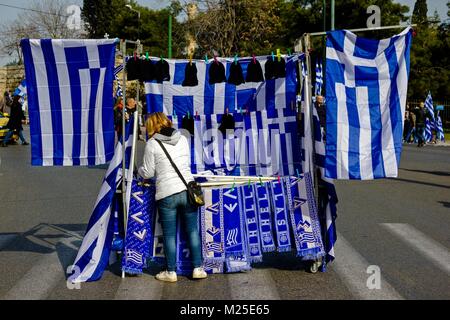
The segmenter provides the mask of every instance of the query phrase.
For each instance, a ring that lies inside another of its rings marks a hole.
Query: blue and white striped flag
[[[424,104],[428,114],[430,118],[427,117],[425,121],[425,128],[424,137],[426,142],[430,142],[432,139],[432,131],[436,129],[435,126],[435,122],[434,109],[433,102],[431,94],[431,92],[429,92],[426,99]]]
[[[117,80],[116,98],[116,99],[122,97],[123,97],[123,92],[120,80],[118,76],[116,74],[115,77],[116,82]]]
[[[335,179],[347,179],[366,180],[390,177],[397,177],[402,147],[402,137],[409,71],[409,61],[412,31],[409,27],[400,34],[388,39],[380,40],[372,40],[361,38],[346,30],[332,31],[327,34],[326,88],[327,126],[325,176]]]
[[[251,111],[259,111],[271,109],[283,109],[295,107],[297,78],[296,73],[296,63],[299,55],[286,57],[286,78],[274,79],[259,83],[245,83],[238,86],[224,82],[210,85],[209,80],[209,70],[212,59],[207,63],[203,60],[195,60],[197,71],[198,85],[193,87],[183,87],[182,84],[185,77],[185,70],[188,60],[167,60],[169,66],[170,80],[162,83],[146,82],[146,89],[148,112],[163,112],[168,115],[176,115],[181,117],[187,114],[196,115],[225,114],[227,109],[231,113],[241,109]],[[231,66],[234,62],[234,58],[217,58],[218,62],[223,64],[228,78]],[[239,60],[242,67],[244,79],[246,78],[247,68],[253,58],[244,58]],[[267,57],[256,57],[264,71]]]
[[[113,77],[115,53],[115,40],[58,40],[48,39],[36,40],[24,39],[21,43],[24,56],[28,95],[32,149],[32,165],[43,166],[55,166],[59,165],[70,166],[106,164],[113,157],[115,140],[113,109]]]
[[[432,98],[431,93],[432,92],[429,92],[425,101],[424,105],[426,109],[432,120],[431,128],[434,129],[435,116],[434,115],[434,107]]]
[[[434,130],[434,122],[431,120],[427,118],[426,118],[425,122],[425,126],[424,135],[425,142],[429,142],[432,141],[432,130]]]
[[[441,141],[445,141],[444,131],[443,127],[442,120],[439,114],[439,110],[436,117],[436,124],[435,126],[436,130],[437,140]]]
[[[108,167],[99,193],[82,243],[70,272],[75,273],[69,279],[74,283],[92,281],[100,279],[109,262],[109,259],[114,232],[114,219],[117,219],[112,211],[114,197],[122,195],[116,195],[116,191],[123,178],[122,169],[123,150],[122,149],[122,138],[119,138],[118,142],[115,148],[114,156]],[[130,159],[133,140],[133,119],[126,124],[125,135],[125,142],[126,150],[125,154],[126,162],[126,168],[128,168]]]
[[[27,94],[26,80],[25,79],[21,81],[19,85],[15,90],[13,96],[16,96],[25,97]]]
[[[323,83],[323,71],[322,64],[320,60],[319,59],[316,63],[316,68],[315,72],[316,76],[315,87],[315,95],[321,95]]]

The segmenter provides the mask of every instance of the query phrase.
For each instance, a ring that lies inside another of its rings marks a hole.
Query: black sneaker
[[[9,146],[5,143],[2,143],[1,146],[3,147],[7,147]]]
[[[25,145],[29,145],[29,143],[25,141],[25,142],[22,143],[22,145],[27,146]]]

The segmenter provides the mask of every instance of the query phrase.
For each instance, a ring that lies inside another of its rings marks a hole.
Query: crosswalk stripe
[[[72,263],[75,257],[76,253],[73,249],[71,242],[78,239],[72,238],[62,239],[57,246],[56,251],[46,255],[37,262],[1,299],[6,300],[38,300],[45,299],[50,293],[52,289],[56,286],[59,281],[64,280],[65,271],[64,268]],[[64,246],[64,249],[58,249],[59,245]]]
[[[432,239],[431,239],[414,227],[407,224],[395,223],[383,223],[382,226],[408,244],[434,263],[437,266],[444,271],[450,274],[450,254],[449,250],[439,243]]]
[[[144,274],[137,277],[126,277],[125,279],[121,279],[121,283],[117,291],[115,296],[115,300],[159,300],[162,298],[163,288],[164,284],[160,281],[156,280],[154,277],[147,274]]]
[[[338,240],[335,246],[336,258],[331,265],[331,268],[336,271],[343,281],[349,288],[352,293],[359,299],[366,300],[403,300],[402,296],[381,276],[380,281],[381,284],[380,289],[369,289],[367,282],[372,273],[367,273],[368,268],[370,265],[345,239],[342,235],[338,233]],[[381,275],[383,271],[381,270]]]
[[[243,273],[229,274],[225,275],[227,278],[232,300],[280,300],[280,298],[275,281],[270,274],[270,270],[256,269],[251,269],[253,270]]]

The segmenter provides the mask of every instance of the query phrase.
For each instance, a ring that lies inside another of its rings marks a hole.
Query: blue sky
[[[27,7],[29,3],[29,0],[0,0],[0,20],[2,23],[5,22],[10,21],[17,17],[21,10],[2,6],[2,4],[11,5],[21,7]],[[447,18],[447,8],[446,6],[447,0],[427,0],[428,8],[428,15],[433,15],[434,11],[437,10],[442,20]],[[137,2],[143,5],[154,9],[158,9],[166,6],[171,2],[167,0],[138,0]],[[393,0],[396,2],[409,6],[411,13],[414,6],[415,0]],[[3,65],[12,59],[1,54],[0,55],[0,65]],[[81,0],[71,0],[70,3],[75,4],[82,5],[83,1]],[[362,26],[350,26],[348,28],[364,27]]]

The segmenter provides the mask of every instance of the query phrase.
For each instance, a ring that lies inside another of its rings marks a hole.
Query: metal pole
[[[334,30],[335,28],[335,0],[331,0],[331,30]]]
[[[172,57],[172,15],[169,15],[168,26],[168,58],[171,59]]]
[[[123,105],[122,112],[122,155],[123,159],[122,160],[122,197],[123,207],[124,231],[126,234],[126,227],[128,215],[127,216],[126,197],[126,179],[125,175],[126,165],[125,157],[126,149],[125,142],[126,144],[125,137],[125,131],[126,121],[125,117],[126,103],[126,69],[125,71],[126,65],[126,39],[121,42],[122,46],[123,64],[123,88],[122,101]],[[126,272],[122,271],[122,278],[125,278],[125,273]]]

